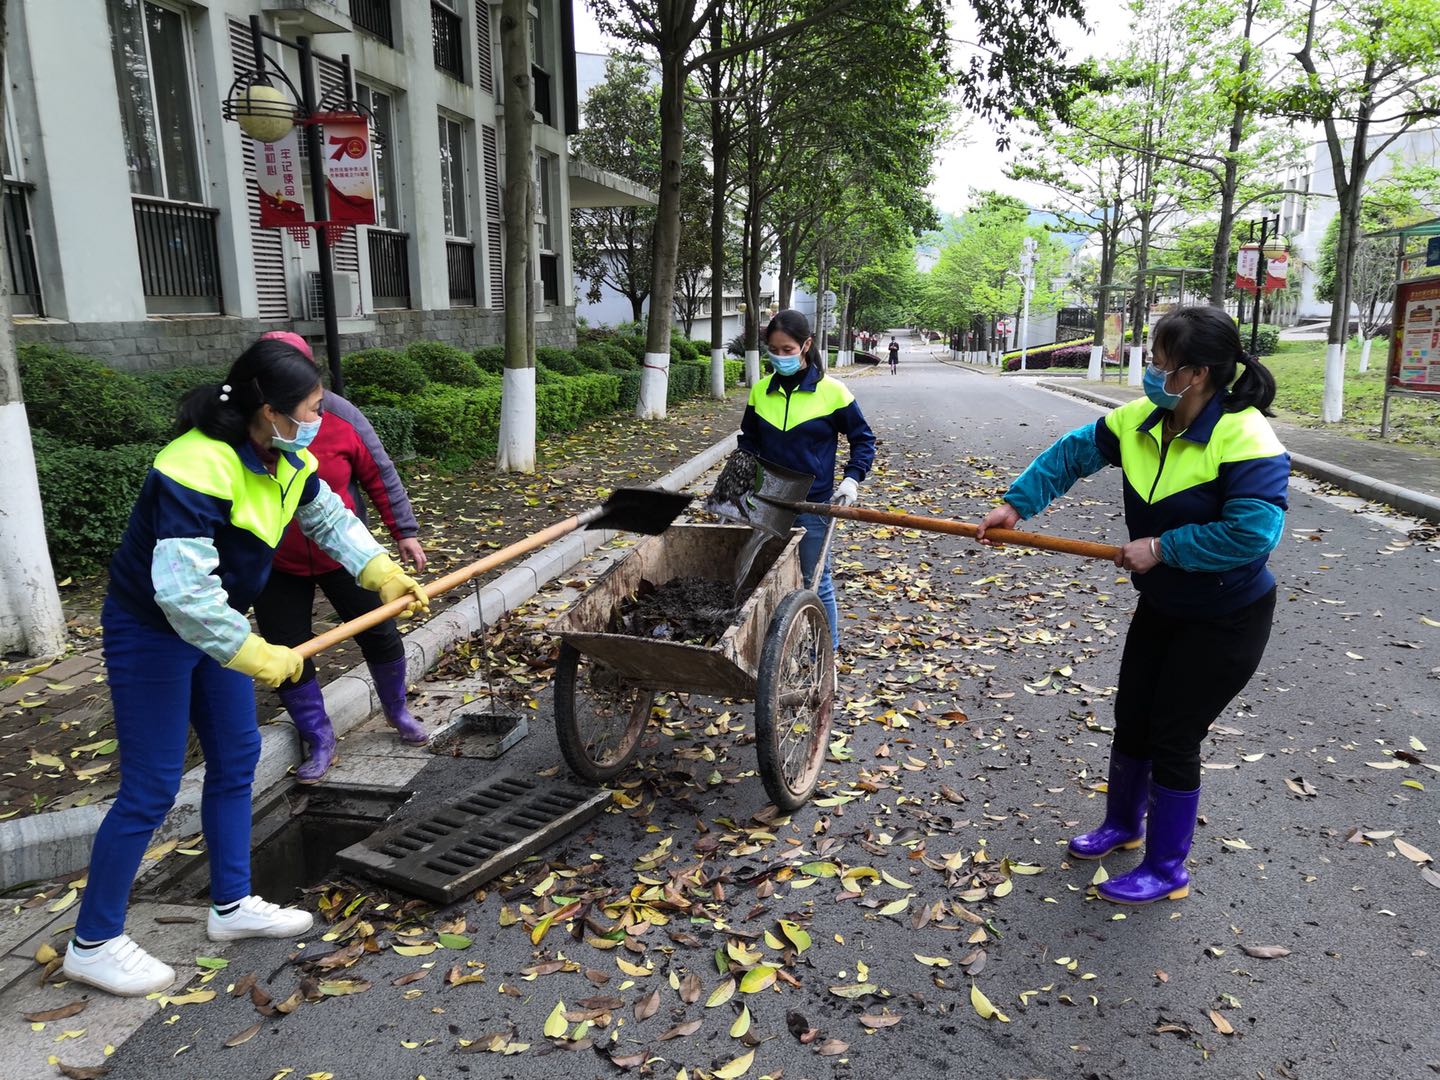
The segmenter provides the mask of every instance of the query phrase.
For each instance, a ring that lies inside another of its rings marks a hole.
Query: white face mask
[[[320,429],[322,420],[318,419],[311,421],[299,421],[287,415],[287,419],[296,424],[297,430],[295,436],[288,438],[282,436],[272,423],[272,445],[279,449],[292,452],[297,452],[309,446],[317,435]]]

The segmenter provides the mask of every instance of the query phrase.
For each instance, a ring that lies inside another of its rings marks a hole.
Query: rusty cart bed
[[[555,685],[556,729],[563,756],[577,774],[594,782],[606,782],[626,770],[638,749],[658,691],[677,691],[754,700],[760,776],[772,800],[781,810],[791,811],[807,801],[814,789],[827,748],[835,695],[834,662],[829,626],[823,605],[802,579],[799,553],[800,531],[766,545],[756,562],[759,580],[716,644],[705,646],[608,632],[615,612],[646,581],[657,587],[682,576],[731,581],[751,530],[742,526],[682,524],[642,541],[603,574],[551,628],[563,638]]]

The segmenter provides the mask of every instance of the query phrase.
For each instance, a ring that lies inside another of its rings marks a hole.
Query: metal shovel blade
[[[657,535],[663,533],[685,511],[695,496],[648,488],[617,488],[601,506],[599,516],[585,524],[586,529],[622,531],[646,535]]]
[[[786,538],[794,525],[796,512],[779,504],[792,503],[804,499],[814,482],[814,476],[770,463],[742,451],[737,451],[728,462],[705,505],[707,511],[751,527],[777,538]]]

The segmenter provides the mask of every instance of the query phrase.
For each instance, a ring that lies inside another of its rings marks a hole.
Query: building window
[[[356,84],[357,103],[369,110],[375,135],[376,211],[376,224],[380,227],[398,230],[401,226],[395,170],[396,150],[393,100],[390,94],[363,84]]]
[[[439,119],[439,138],[443,205],[446,236],[460,238],[468,237],[467,188],[466,178],[468,173],[464,142],[464,129],[462,124],[442,115]]]
[[[555,250],[557,238],[557,214],[555,185],[557,159],[552,155],[537,151],[535,157],[536,191],[536,217],[538,237],[538,261],[544,304],[559,305],[559,257]]]
[[[107,0],[114,62],[131,191],[135,194],[191,203],[203,203],[204,188],[199,152],[201,138],[196,119],[187,15],[152,0]]]
[[[554,126],[554,113],[548,55],[544,33],[544,25],[539,13],[533,13],[529,20],[529,50],[531,63],[533,106],[539,120],[547,126]]]
[[[364,31],[389,46],[393,46],[393,26],[390,0],[350,0],[350,8],[352,21],[357,29]]]
[[[433,55],[435,66],[458,81],[464,82],[464,51],[460,16],[450,3],[431,0]]]

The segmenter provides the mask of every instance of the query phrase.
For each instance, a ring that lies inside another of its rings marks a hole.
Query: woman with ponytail
[[[154,830],[162,824],[180,785],[191,727],[207,762],[200,810],[210,867],[209,938],[224,941],[252,937],[293,938],[310,930],[309,913],[268,903],[250,892],[251,787],[260,747],[253,681],[274,687],[301,674],[300,654],[252,633],[246,613],[266,582],[276,548],[292,518],[327,553],[385,601],[413,595],[416,608],[429,606],[424,589],[404,574],[322,479],[306,446],[320,427],[322,389],[314,366],[290,344],[260,340],[237,359],[224,383],[195,390],[181,404],[178,436],[157,454],[113,559],[102,617],[105,659],[121,762],[121,787],[95,838],[85,894],[63,965],[65,977],[123,996],[141,996],[169,987],[176,973],[123,933],[130,887]]]
[[[1029,465],[980,525],[980,539],[989,528],[1009,528],[1037,514],[1080,479],[1112,464],[1123,471],[1123,496],[1129,539],[1115,563],[1130,572],[1140,597],[1122,653],[1104,821],[1097,829],[1070,839],[1069,854],[1078,859],[1099,859],[1118,849],[1147,848],[1140,866],[1097,885],[1100,897],[1119,903],[1141,904],[1189,894],[1188,857],[1199,807],[1201,745],[1212,723],[1252,678],[1269,639],[1277,587],[1266,561],[1283,533],[1290,459],[1266,419],[1275,394],[1275,380],[1257,358],[1244,352],[1234,320],[1218,307],[1178,308],[1157,321],[1151,336],[1152,360],[1144,375],[1145,397],[1115,409],[1099,420],[1066,435]]]

